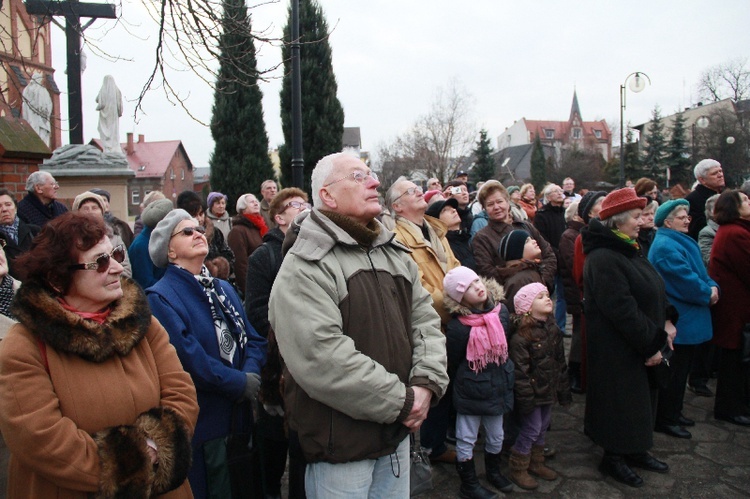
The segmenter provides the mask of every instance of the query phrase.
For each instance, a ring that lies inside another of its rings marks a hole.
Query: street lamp
[[[628,75],[622,85],[620,85],[620,155],[619,182],[621,189],[625,184],[624,162],[625,156],[624,131],[624,111],[626,107],[626,85],[629,79],[633,77],[629,85],[632,92],[638,93],[645,89],[647,80],[650,85],[650,79],[645,73],[639,72],[635,72]]]
[[[696,161],[697,157],[696,142],[696,128],[704,129],[708,127],[710,123],[709,117],[702,115],[691,125],[691,135],[693,155],[693,161]]]

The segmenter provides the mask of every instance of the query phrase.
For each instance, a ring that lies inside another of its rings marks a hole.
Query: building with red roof
[[[524,118],[517,121],[497,138],[497,147],[499,151],[511,147],[532,144],[538,135],[543,145],[554,148],[556,160],[560,161],[563,149],[574,147],[581,149],[594,149],[599,151],[605,159],[609,160],[612,156],[611,132],[605,120],[593,121],[583,121],[575,89],[570,114],[568,121],[538,120],[528,120]]]
[[[169,200],[175,201],[180,192],[187,190],[193,190],[193,177],[194,167],[181,141],[177,140],[147,142],[143,134],[138,135],[138,141],[134,142],[133,133],[127,133],[127,142],[120,145],[126,157],[130,169],[135,172],[135,177],[128,181],[128,216],[134,216],[140,213],[140,203],[148,193],[154,190],[161,190]],[[96,138],[90,142],[101,149],[101,142]]]

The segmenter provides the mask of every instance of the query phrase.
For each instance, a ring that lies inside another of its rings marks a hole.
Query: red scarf
[[[97,312],[86,312],[80,311],[74,308],[65,302],[62,298],[58,297],[57,300],[65,310],[72,312],[84,319],[92,320],[102,325],[106,320],[111,312],[111,307],[107,306],[104,310]]]
[[[243,214],[244,218],[251,222],[259,231],[262,238],[269,230],[263,218],[260,214]]]

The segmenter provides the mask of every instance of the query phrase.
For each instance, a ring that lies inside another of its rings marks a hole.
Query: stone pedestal
[[[129,167],[126,157],[120,153],[105,153],[93,145],[82,145],[72,144],[56,149],[53,153],[52,157],[44,161],[40,168],[51,173],[60,185],[58,193],[58,199],[67,200],[69,205],[78,194],[93,188],[99,188],[107,190],[111,194],[110,211],[118,218],[128,221],[128,180],[135,177],[135,173]]]

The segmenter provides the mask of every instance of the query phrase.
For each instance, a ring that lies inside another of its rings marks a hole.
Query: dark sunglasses
[[[110,254],[102,254],[98,256],[95,262],[87,263],[80,263],[69,266],[69,270],[95,270],[100,273],[103,273],[107,271],[109,267],[111,258],[121,264],[125,258],[125,249],[123,245],[119,245],[114,248]]]
[[[171,235],[170,239],[180,234],[188,237],[192,237],[196,231],[201,234],[206,234],[206,228],[202,226],[196,226],[194,227],[186,227],[176,232]]]

